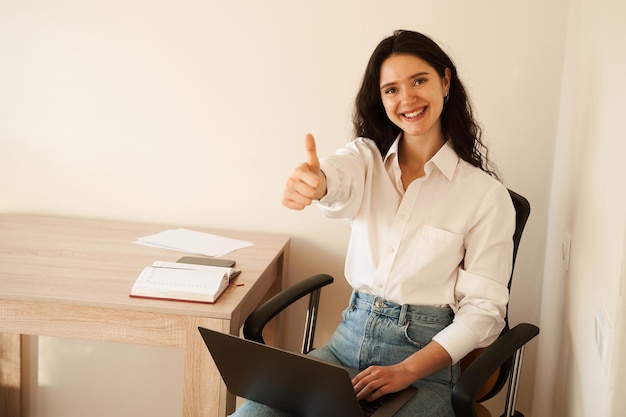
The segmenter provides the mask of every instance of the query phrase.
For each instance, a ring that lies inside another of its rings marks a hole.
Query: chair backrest
[[[522,235],[530,213],[530,205],[527,199],[514,191],[508,190],[514,206],[516,215],[516,225],[513,237],[513,266],[508,286],[510,292],[513,277],[513,273],[518,250]],[[500,368],[482,388],[479,392],[477,401],[481,402],[493,397],[503,388],[506,383],[513,364],[513,358],[504,363]],[[485,349],[477,349],[466,356],[461,362],[461,369],[462,371],[470,365],[473,360]],[[502,332],[503,334],[509,330],[508,315],[508,305],[505,320],[505,327]]]

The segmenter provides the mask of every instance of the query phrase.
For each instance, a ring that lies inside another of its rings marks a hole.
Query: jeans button
[[[376,300],[374,304],[376,307],[381,308],[385,306],[383,302],[379,300]]]

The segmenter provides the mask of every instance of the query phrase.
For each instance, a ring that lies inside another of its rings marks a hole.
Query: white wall
[[[626,198],[623,193],[626,174],[623,159],[626,149],[623,124],[626,60],[622,41],[626,36],[626,3],[608,0],[571,0],[568,22],[568,31],[551,202],[541,325],[540,349],[533,416],[622,416],[624,403],[624,305],[623,284],[626,273]],[[596,328],[595,317],[600,312],[605,315],[608,329],[606,362],[601,360],[595,337]],[[565,270],[561,260],[561,242],[568,233],[571,237],[571,258],[569,270]]]
[[[233,2],[144,0],[36,1],[0,0],[0,210],[149,221],[190,226],[213,226],[285,233],[293,236],[290,278],[292,282],[318,271],[334,273],[340,282],[323,294],[324,313],[318,335],[319,344],[326,340],[338,320],[349,290],[340,278],[348,230],[343,223],[322,218],[314,209],[295,214],[279,206],[284,178],[304,155],[302,143],[305,132],[315,133],[320,154],[330,153],[350,139],[351,104],[370,53],[378,41],[398,27],[419,30],[434,36],[455,59],[485,130],[484,134],[507,185],[528,197],[534,207],[519,253],[511,305],[511,321],[539,323],[548,206],[558,115],[567,19],[567,0],[512,2],[488,0],[442,2],[407,0],[391,2],[346,0],[299,3],[282,0],[267,2],[248,0]],[[114,415],[140,415],[129,411],[136,403],[157,402],[156,411],[144,409],[144,414],[171,416],[181,398],[175,390],[179,375],[172,371],[180,361],[178,353],[78,341],[41,338],[39,355],[31,355],[31,387],[26,408],[29,416]],[[165,382],[162,387],[143,389],[141,383],[122,384],[106,368],[118,356],[131,374]],[[520,409],[530,409],[537,343],[528,347]],[[105,407],[95,393],[113,385],[118,389]],[[78,388],[88,380],[95,392]],[[74,379],[63,369],[79,369]],[[542,332],[541,340],[552,340],[550,333]],[[298,346],[293,335],[288,344]]]

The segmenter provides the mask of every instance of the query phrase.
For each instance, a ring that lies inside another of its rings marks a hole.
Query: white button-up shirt
[[[453,323],[435,336],[435,340],[445,348],[455,363],[476,347],[486,346],[495,340],[503,327],[508,295],[507,287],[512,267],[513,236],[515,225],[515,212],[508,191],[501,183],[484,172],[459,158],[448,142],[425,164],[425,176],[414,180],[404,192],[398,160],[398,139],[383,159],[374,142],[364,138],[358,138],[337,151],[335,155],[322,159],[321,167],[327,179],[327,195],[319,201],[319,207],[329,217],[347,219],[352,227],[345,267],[346,278],[354,289],[376,295],[399,304],[439,306],[448,305],[456,312]]]

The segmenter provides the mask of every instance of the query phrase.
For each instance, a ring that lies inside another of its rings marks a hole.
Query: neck
[[[404,134],[400,141],[398,159],[401,172],[401,176],[403,185],[406,190],[412,181],[425,175],[424,167],[427,161],[431,159],[443,145],[445,142],[443,139],[428,141],[418,137],[408,138]]]
[[[399,143],[399,160],[401,164],[412,166],[422,166],[436,154],[446,141],[441,137],[433,140],[429,140],[418,137],[408,137],[404,134]]]

